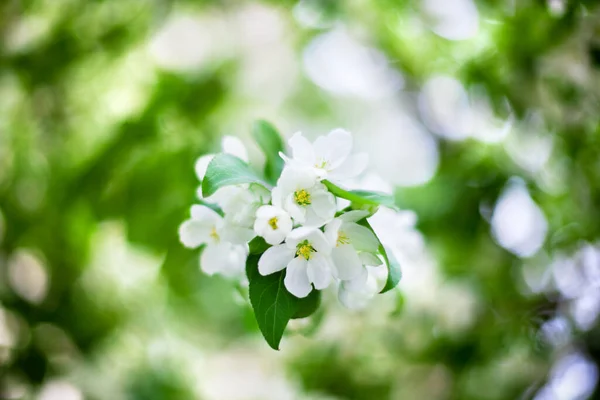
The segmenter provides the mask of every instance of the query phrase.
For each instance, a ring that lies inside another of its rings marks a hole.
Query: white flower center
[[[302,257],[306,260],[309,260],[314,252],[316,252],[316,251],[312,245],[306,240],[304,240],[304,241],[298,244],[297,247],[296,255]]]
[[[274,217],[268,220],[269,227],[270,226],[273,230],[277,230],[278,228],[278,224],[277,226],[278,220],[278,218],[276,217]]]
[[[294,199],[297,204],[301,206],[306,206],[311,204],[311,197],[310,193],[306,190],[305,189],[301,189],[301,190],[294,192]]]

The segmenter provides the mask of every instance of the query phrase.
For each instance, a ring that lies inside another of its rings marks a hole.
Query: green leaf
[[[279,350],[279,345],[286,327],[290,319],[297,313],[298,309],[299,299],[292,295],[285,289],[284,282],[285,270],[280,271],[263,277],[258,270],[258,265],[259,255],[250,255],[247,260],[246,267],[246,271],[249,281],[249,296],[259,328],[268,344],[275,350]]]
[[[391,252],[388,252],[384,246],[380,244],[379,251],[383,257],[388,270],[388,276],[384,287],[380,293],[384,293],[391,290],[397,286],[401,279],[402,275],[400,265],[396,259]]]
[[[266,242],[263,237],[257,236],[254,238],[248,243],[249,247],[249,253],[254,255],[258,254],[260,255],[266,251],[271,245],[267,243]]]
[[[279,133],[273,125],[266,121],[262,120],[258,120],[253,124],[252,131],[253,136],[264,153],[266,158],[265,168],[264,172],[266,178],[271,184],[275,184],[280,175],[284,165],[284,160],[279,156],[279,152],[284,152],[284,143]]]
[[[321,300],[321,292],[317,290],[312,290],[310,294],[306,297],[298,300],[298,309],[292,317],[292,319],[306,318],[313,314],[318,308],[320,304]]]
[[[202,181],[202,188],[203,196],[207,197],[212,195],[220,188],[232,185],[251,183],[255,183],[265,187],[269,186],[250,168],[250,166],[240,159],[230,154],[221,153],[216,155],[209,164],[204,178]]]
[[[394,197],[385,193],[360,190],[347,190],[343,189],[329,181],[323,180],[322,182],[333,195],[349,200],[354,203],[363,205],[382,205],[393,209],[397,209]]]
[[[383,256],[385,265],[386,265],[388,272],[388,276],[384,287],[379,293],[384,293],[396,287],[401,279],[402,275],[400,265],[396,259],[391,252],[388,252],[379,239],[376,233],[366,219],[357,222],[361,225],[366,227],[372,231],[376,236],[379,243],[378,252]]]

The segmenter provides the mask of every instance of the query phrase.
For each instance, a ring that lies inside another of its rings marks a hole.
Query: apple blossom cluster
[[[340,186],[352,181],[367,167],[367,154],[352,152],[353,138],[349,132],[338,128],[310,143],[301,133],[294,134],[288,142],[292,157],[284,154],[283,143],[273,127],[262,121],[254,134],[266,155],[265,174],[258,174],[249,166],[246,150],[238,139],[226,137],[223,142],[224,154],[204,156],[196,162],[196,172],[202,183],[198,193],[200,203],[192,206],[190,219],[182,223],[179,229],[180,241],[188,248],[202,247],[200,266],[204,272],[249,281],[250,297],[260,327],[268,342],[275,348],[281,336],[270,341],[265,331],[279,323],[277,314],[272,322],[267,322],[274,307],[292,307],[297,312],[289,314],[288,319],[300,316],[313,294],[337,283],[339,300],[349,307],[353,296],[373,291],[367,267],[387,265],[389,277],[384,292],[395,286],[400,278],[399,270],[391,261],[367,220],[379,206],[394,204],[390,196],[375,192],[345,190]],[[284,295],[289,304],[280,304]]]

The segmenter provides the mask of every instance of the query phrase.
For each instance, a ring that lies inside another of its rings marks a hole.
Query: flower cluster
[[[179,227],[180,240],[186,247],[193,248],[204,246],[200,261],[201,269],[208,274],[219,273],[226,276],[243,279],[246,273],[250,282],[250,299],[252,303],[253,279],[260,281],[260,277],[280,276],[286,291],[299,301],[311,295],[314,290],[320,291],[337,282],[340,302],[349,307],[355,307],[353,299],[366,293],[375,294],[373,280],[367,267],[387,264],[389,277],[384,291],[394,287],[399,279],[399,271],[394,272],[388,256],[367,220],[380,204],[393,204],[393,199],[380,193],[363,191],[349,191],[337,186],[351,183],[367,167],[367,154],[352,154],[353,138],[346,130],[337,129],[311,143],[300,133],[294,134],[288,142],[291,152],[291,158],[281,151],[269,155],[279,142],[279,150],[284,150],[281,139],[273,133],[257,138],[266,154],[268,170],[278,172],[271,182],[255,173],[247,163],[246,150],[238,139],[226,137],[223,142],[223,151],[230,154],[202,156],[196,164],[196,172],[202,183],[198,195],[202,204],[192,206],[190,218]],[[246,271],[253,254],[257,257],[257,275]],[[254,253],[252,247],[258,241],[260,250]],[[257,282],[254,287],[264,288]],[[278,294],[273,301],[278,301]]]

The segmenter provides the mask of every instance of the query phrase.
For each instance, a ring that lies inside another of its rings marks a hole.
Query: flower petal
[[[243,276],[247,254],[246,246],[232,245],[231,243],[223,242],[218,244],[210,244],[206,246],[201,255],[200,260],[200,264],[202,271],[209,275],[218,273],[228,277],[236,277]]]
[[[253,229],[248,228],[226,222],[220,230],[219,233],[221,238],[226,241],[235,244],[244,244],[250,241],[255,235]]]
[[[296,222],[301,224],[305,222],[307,209],[305,206],[300,206],[295,203],[293,198],[294,194],[291,194],[285,199],[284,208],[289,214]]]
[[[314,284],[315,289],[320,290],[324,289],[329,286],[332,280],[332,262],[330,258],[320,253],[316,253],[308,260],[307,265],[307,274],[310,282]]]
[[[271,195],[272,205],[279,208],[284,208],[283,202],[283,195],[280,187],[276,186],[272,191]]]
[[[256,218],[259,219],[269,219],[275,217],[279,214],[279,208],[274,206],[268,205],[264,205],[260,207],[259,207],[257,211],[256,212]]]
[[[329,242],[332,247],[336,245],[340,228],[342,224],[342,220],[339,218],[335,218],[334,220],[330,222],[325,226],[324,233],[326,238]]]
[[[197,159],[194,167],[197,177],[200,181],[204,179],[208,165],[213,158],[214,158],[214,154],[208,154],[203,156],[202,156]]]
[[[270,248],[265,251],[259,260],[258,264],[258,268],[261,275],[268,275],[281,270],[285,268],[288,263],[293,259],[295,253],[294,250],[290,249],[285,245],[278,245]]]
[[[331,253],[331,257],[335,266],[334,273],[337,278],[343,280],[347,280],[352,279],[359,275],[363,267],[362,263],[355,248],[351,245],[341,245],[332,249]]]
[[[360,272],[355,278],[348,280],[344,280],[341,282],[346,290],[355,291],[360,291],[365,290],[369,276],[368,268],[362,267]]]
[[[347,308],[354,310],[364,309],[377,292],[377,288],[375,280],[372,276],[368,276],[363,286],[360,290],[356,290],[348,288],[348,283],[351,281],[343,281],[340,285],[338,293],[338,300]]]
[[[288,142],[292,150],[292,156],[294,160],[303,164],[307,167],[312,167],[315,163],[315,153],[312,144],[303,136],[301,132],[297,132],[290,138]]]
[[[263,237],[268,244],[274,245],[278,245],[282,243],[286,236],[287,232],[281,230],[277,230],[267,229],[261,236]]]
[[[339,181],[354,178],[361,174],[366,168],[368,164],[369,159],[367,153],[358,153],[350,156],[340,165],[330,171],[328,175],[328,179],[335,181]]]
[[[337,209],[337,205],[335,201],[335,197],[330,193],[326,191],[317,191],[312,194],[311,199],[311,207],[318,216],[327,221],[328,221],[334,218]]]
[[[297,168],[290,166],[286,166],[283,170],[277,184],[281,189],[284,197],[301,189],[308,189],[313,187],[317,181],[317,177],[315,173],[312,169],[304,168]]]
[[[221,147],[224,152],[235,156],[246,162],[249,160],[247,150],[245,146],[242,141],[238,138],[233,136],[223,136],[221,143]]]
[[[299,298],[305,297],[310,293],[312,289],[307,272],[307,261],[301,257],[296,257],[287,266],[284,281],[286,289],[293,295]]]
[[[306,239],[312,232],[316,230],[315,228],[305,227],[301,227],[294,229],[290,232],[286,238],[286,242],[290,248],[295,249],[299,243]]]
[[[363,226],[359,225],[355,223],[344,223],[341,228],[343,232],[347,235],[355,249],[359,251],[365,251],[374,253],[378,251],[379,246],[379,242],[377,238],[371,230]]]
[[[195,248],[204,243],[207,243],[210,239],[210,235],[212,227],[208,222],[191,219],[183,222],[179,227],[178,233],[180,242],[187,248]]]
[[[325,254],[329,254],[333,246],[326,238],[324,234],[321,230],[317,229],[312,229],[306,236],[306,238],[313,247],[319,252]]]
[[[200,205],[193,205],[191,208],[191,213],[192,219],[201,221],[205,221],[208,223],[214,223],[222,218],[220,215],[210,208],[206,206]]]
[[[352,135],[347,131],[338,128],[331,131],[328,135],[319,137],[314,144],[314,148],[317,163],[321,161],[327,161],[329,170],[336,168],[344,162],[350,154],[352,149],[353,143]]]
[[[364,251],[359,253],[359,258],[360,258],[363,265],[374,266],[378,266],[383,264],[383,261],[375,254],[368,252]]]
[[[346,212],[338,217],[341,220],[345,222],[356,222],[368,216],[369,212],[365,210],[354,210]]]

